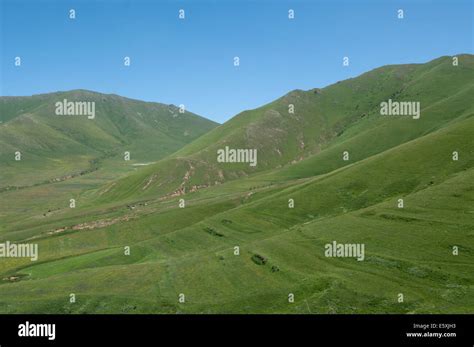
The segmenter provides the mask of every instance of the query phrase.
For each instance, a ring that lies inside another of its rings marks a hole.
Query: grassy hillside
[[[124,157],[124,151],[130,152],[130,162],[123,163],[130,166],[134,163],[145,163],[159,160],[197,138],[218,124],[188,112],[180,113],[177,106],[143,102],[112,95],[108,95],[81,90],[74,91],[37,95],[30,97],[0,97],[0,161],[2,168],[0,179],[0,188],[29,185],[97,169],[106,161],[111,159],[115,162]],[[56,102],[65,100],[70,101],[95,102],[96,119],[89,119],[84,115],[56,115]],[[15,161],[15,154],[18,150],[22,153],[22,161]]]
[[[226,189],[226,184],[189,195],[187,207],[179,210],[176,199],[164,202],[150,201],[132,210],[114,210],[107,213],[131,218],[126,222],[90,229],[72,230],[44,236],[37,240],[43,253],[41,260],[32,266],[30,260],[2,262],[4,273],[21,279],[0,285],[2,310],[8,312],[296,312],[302,313],[367,312],[468,312],[472,309],[473,225],[473,139],[467,135],[474,131],[474,118],[470,117],[446,128],[330,174],[301,181],[294,181],[288,186],[268,186],[247,191],[245,186]],[[328,258],[324,256],[324,244],[332,241],[365,243],[366,259],[362,263],[350,258]],[[464,159],[453,162],[449,150],[456,147]],[[78,304],[68,304],[69,292],[78,295]],[[186,293],[186,304],[178,304],[178,293]],[[458,256],[452,255],[452,245],[458,245],[461,251]],[[295,293],[295,304],[287,303],[288,293]],[[397,200],[401,196],[405,201],[404,209],[397,208]],[[131,248],[131,256],[125,256],[122,249],[128,244]],[[67,221],[73,224],[85,220],[76,216]],[[405,295],[404,303],[396,302],[399,292]],[[295,208],[288,209],[289,198],[295,199]],[[265,264],[255,263],[256,255],[265,259]],[[234,255],[234,246],[240,246],[240,255]],[[94,220],[107,218],[103,214],[93,216]]]
[[[126,177],[113,186],[103,198],[118,199],[132,195],[181,194],[260,172],[286,167],[285,174],[297,177],[326,173],[383,151],[436,130],[457,119],[465,117],[473,110],[473,105],[468,100],[474,92],[474,57],[470,55],[460,55],[460,66],[453,66],[451,57],[443,57],[424,64],[385,66],[348,80],[324,88],[307,91],[294,91],[279,99],[258,109],[244,112],[184,147],[162,162],[157,163]],[[416,120],[409,116],[380,116],[380,103],[389,99],[400,101],[419,101],[421,106],[421,118]],[[258,150],[258,164],[255,168],[246,163],[217,163],[217,150],[227,146],[234,148],[252,148]],[[344,151],[350,151],[350,160],[344,162],[339,159]],[[289,105],[294,105],[294,114],[289,113]]]
[[[469,313],[474,309],[474,107],[471,100],[474,90],[474,56],[462,55],[458,67],[450,66],[450,58],[444,57],[425,64],[382,67],[358,77],[315,91],[295,91],[259,109],[245,112],[156,163],[127,173],[113,158],[108,163],[111,169],[96,171],[56,183],[0,192],[0,198],[8,203],[0,209],[0,241],[38,243],[40,256],[37,262],[19,258],[0,258],[0,312],[109,313]],[[214,150],[226,145],[259,148],[258,167],[216,163]],[[379,115],[379,103],[389,99],[421,102],[421,119]],[[352,257],[326,257],[325,246],[333,242],[365,245],[364,260],[358,261]],[[79,204],[73,210],[66,205],[73,195]],[[295,115],[284,114],[290,102],[295,105]],[[342,151],[350,152],[349,160],[343,160]],[[76,303],[70,303],[70,294],[76,294]],[[184,294],[185,302],[178,301],[180,294]]]

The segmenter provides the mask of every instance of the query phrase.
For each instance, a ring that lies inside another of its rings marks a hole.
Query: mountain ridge
[[[372,151],[379,151],[434,130],[470,110],[471,105],[458,102],[473,92],[474,56],[465,54],[458,56],[460,66],[452,66],[452,57],[444,56],[423,64],[401,64],[384,66],[364,73],[357,77],[335,83],[323,89],[313,88],[306,91],[294,90],[271,102],[256,109],[242,112],[166,158],[167,164],[157,163],[137,173],[132,177],[124,178],[123,184],[135,186],[140,194],[151,188],[161,175],[160,165],[186,167],[175,174],[175,183],[167,180],[169,184],[160,183],[158,193],[165,193],[164,186],[173,194],[183,194],[187,191],[209,186],[240,177],[293,164],[325,151],[330,144],[347,141],[357,141],[373,147]],[[400,100],[420,100],[425,115],[416,123],[409,118],[383,118],[379,113],[380,102],[392,98]],[[237,148],[254,148],[258,150],[259,163],[257,170],[246,164],[216,164],[216,150],[226,146]],[[379,137],[371,146],[368,138],[362,140],[364,130],[368,134],[386,133],[387,137]],[[334,165],[345,165],[332,153]],[[295,107],[295,114],[290,114],[287,108],[292,103]],[[430,109],[435,104],[444,106]],[[145,182],[151,182],[144,190]],[[176,177],[187,177],[182,181]],[[436,86],[444,84],[445,89]],[[120,190],[120,181],[116,189]]]
[[[38,95],[31,97],[0,97],[0,141],[2,145],[0,152],[0,160],[6,171],[0,177],[0,181],[6,181],[3,186],[14,180],[14,164],[31,165],[30,170],[51,167],[42,171],[41,180],[46,180],[71,173],[85,170],[90,166],[89,162],[103,157],[108,158],[123,156],[125,151],[130,152],[131,162],[150,161],[162,158],[216,126],[216,123],[188,111],[182,112],[177,106],[129,99],[119,96],[81,90]],[[89,119],[84,115],[66,116],[56,114],[56,103],[65,101],[76,103],[93,102],[97,115],[96,119]],[[14,155],[19,150],[25,160],[20,163],[14,161]]]

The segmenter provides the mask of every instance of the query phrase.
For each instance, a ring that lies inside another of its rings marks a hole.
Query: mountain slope
[[[131,217],[125,222],[103,227],[43,235],[35,241],[44,252],[39,263],[16,259],[1,265],[0,274],[20,278],[0,285],[0,311],[5,312],[126,312],[197,313],[423,313],[446,312],[467,313],[472,310],[473,262],[472,215],[474,162],[474,115],[424,136],[324,175],[291,182],[289,186],[270,187],[239,191],[235,186],[240,179],[190,194],[186,209],[178,208],[176,199],[161,202],[153,201],[140,205],[133,211],[114,211]],[[352,258],[329,258],[324,255],[325,244],[334,242],[362,243],[366,246],[365,261],[359,262]],[[79,300],[77,305],[65,304],[68,292],[75,292]],[[186,305],[178,304],[178,293],[186,293]],[[123,246],[131,246],[131,256],[123,256]],[[460,246],[460,256],[452,256],[453,245]],[[453,148],[460,153],[459,161],[452,161]],[[404,208],[396,207],[399,197],[405,200]],[[295,303],[288,303],[289,292],[295,294]],[[295,208],[288,208],[288,199],[295,199]],[[398,303],[398,293],[404,293],[404,303]],[[235,246],[240,246],[240,255],[235,255]]]
[[[62,176],[74,174],[94,168],[95,161],[108,158],[123,158],[125,150],[130,152],[131,163],[135,163],[159,160],[197,138],[218,124],[189,112],[180,113],[176,106],[144,102],[125,98],[114,95],[108,95],[82,90],[38,95],[30,97],[0,97],[0,162],[3,167],[0,187],[30,185],[32,181],[36,183]],[[95,102],[95,119],[88,119],[86,115],[56,115],[56,104],[65,100],[72,102]],[[15,151],[20,151],[23,157],[20,162],[14,160]],[[40,175],[32,179],[26,172],[36,171]]]
[[[365,158],[436,130],[459,118],[467,117],[474,107],[468,100],[474,92],[474,57],[470,55],[459,55],[459,66],[453,66],[451,57],[442,57],[425,64],[397,65],[381,67],[357,77],[324,88],[307,91],[294,91],[279,99],[258,109],[243,112],[175,153],[170,157],[124,178],[107,191],[110,199],[117,199],[145,194],[178,195],[248,175],[287,166],[287,171],[294,175],[300,170],[300,177],[324,173]],[[421,102],[421,116],[418,120],[408,116],[380,116],[380,103],[389,99],[396,101],[408,101]],[[227,147],[239,149],[258,149],[258,163],[255,168],[246,163],[217,163],[217,150]],[[344,151],[350,151],[350,161],[339,160]],[[294,105],[294,114],[289,112],[290,105]]]
[[[41,255],[36,263],[24,258],[6,258],[0,261],[0,312],[11,313],[380,313],[471,313],[474,307],[474,208],[474,159],[473,56],[461,56],[459,69],[454,71],[449,58],[441,58],[427,64],[385,67],[317,91],[296,91],[262,108],[244,113],[156,163],[130,172],[112,172],[103,180],[99,171],[52,184],[2,192],[0,197],[9,204],[0,208],[0,241],[37,242]],[[225,144],[246,146],[247,139],[261,148],[263,168],[216,163],[214,150]],[[421,101],[421,119],[379,115],[379,103],[389,98],[396,100]],[[365,245],[362,261],[350,256],[330,257],[325,253],[326,246],[335,243]],[[298,109],[309,110],[297,121],[282,114],[288,103],[288,97]],[[67,202],[71,195],[77,198],[77,208],[68,208]],[[77,303],[69,303],[69,293],[76,293]],[[342,151],[349,151],[350,160],[343,160]],[[185,294],[185,304],[177,301],[180,294]],[[298,146],[304,133],[305,146]],[[276,147],[283,155],[271,154]],[[278,137],[285,130],[286,138]],[[185,206],[180,204],[184,194]],[[256,128],[262,136],[253,133]]]

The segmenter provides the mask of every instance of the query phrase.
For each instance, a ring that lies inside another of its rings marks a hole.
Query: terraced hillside
[[[264,107],[241,114],[155,164],[140,168],[117,179],[96,177],[94,173],[49,185],[2,192],[0,198],[11,203],[3,210],[0,242],[37,242],[40,252],[39,260],[5,258],[0,261],[0,312],[132,313],[469,313],[474,309],[474,106],[474,56],[461,54],[458,67],[452,66],[450,57],[443,57],[426,64],[382,67],[356,78],[318,90],[293,92]],[[256,169],[244,164],[216,163],[216,150],[226,145],[237,148],[258,148],[258,164]],[[380,116],[379,104],[389,99],[403,101],[421,101],[421,116],[418,120],[408,116]],[[354,257],[328,257],[325,249],[332,242],[364,245],[365,253],[360,262]],[[72,190],[78,206],[72,209],[67,206]],[[295,114],[288,113],[288,104],[294,104]],[[76,302],[70,303],[70,294],[75,294]]]

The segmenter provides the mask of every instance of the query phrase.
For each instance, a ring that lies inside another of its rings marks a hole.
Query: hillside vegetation
[[[0,97],[0,161],[2,168],[0,175],[0,189],[27,186],[88,172],[106,166],[107,160],[111,159],[115,163],[122,159],[124,165],[130,166],[134,163],[145,163],[159,160],[197,138],[218,124],[189,112],[180,113],[178,106],[144,102],[125,98],[115,95],[108,95],[82,90],[74,91],[37,95],[30,97]],[[95,102],[95,119],[88,119],[86,115],[56,115],[56,103],[64,100],[71,102]],[[125,151],[130,152],[130,161],[126,163],[123,160]],[[17,151],[21,152],[22,160],[17,162],[14,155]]]
[[[459,55],[459,66],[453,66],[448,56],[423,64],[386,66],[321,89],[294,91],[261,108],[244,112],[208,132],[153,163],[126,172],[112,156],[106,161],[108,170],[98,170],[60,182],[1,192],[0,242],[37,242],[41,254],[37,262],[18,258],[0,258],[0,312],[99,313],[471,313],[474,308],[474,155],[474,55]],[[258,166],[252,167],[246,163],[217,163],[216,151],[224,147],[258,149]],[[421,118],[380,115],[380,103],[388,100],[421,102]],[[327,257],[325,247],[332,242],[365,245],[364,259],[360,261],[353,257]],[[99,128],[115,139],[119,133],[113,119],[114,126]],[[71,196],[77,200],[76,208],[67,207]],[[150,147],[136,142],[137,153]],[[23,108],[35,107],[30,98]],[[123,140],[133,142],[134,136],[123,136]],[[75,294],[76,302],[70,303],[70,294]],[[294,105],[295,113],[289,113],[289,104]]]
[[[449,123],[468,116],[473,109],[472,102],[468,101],[474,93],[474,83],[473,79],[474,61],[471,55],[460,55],[460,66],[453,67],[451,57],[443,57],[424,64],[396,65],[381,67],[355,78],[339,82],[325,88],[306,91],[296,90],[263,107],[242,113],[179,150],[171,156],[115,183],[104,197],[113,199],[152,194],[164,195],[172,193],[181,194],[246,176],[250,174],[278,169],[286,176],[303,177],[325,173],[376,154],[439,129]],[[409,116],[380,116],[380,103],[389,99],[400,101],[420,101],[422,117],[416,120]],[[226,147],[233,148],[249,148],[258,150],[258,165],[253,167],[246,163],[217,163],[217,150]],[[343,151],[350,151],[350,161],[340,161]],[[289,113],[290,104],[294,109],[294,113]]]

